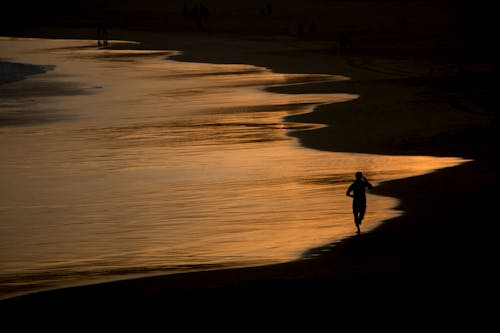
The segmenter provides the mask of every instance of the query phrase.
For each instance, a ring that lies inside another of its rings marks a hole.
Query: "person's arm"
[[[353,185],[351,184],[348,188],[346,192],[346,196],[353,197],[354,197],[353,194],[350,193],[353,191]]]
[[[367,181],[366,177],[363,177],[363,180],[365,184],[365,187],[369,189],[370,190],[374,189],[373,188],[372,184],[368,181]]]

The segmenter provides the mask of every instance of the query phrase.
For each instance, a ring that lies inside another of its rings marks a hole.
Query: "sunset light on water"
[[[350,200],[344,194],[356,171],[361,170],[375,186],[379,182],[422,174],[461,163],[461,159],[418,156],[393,156],[326,152],[303,148],[286,133],[295,130],[312,129],[317,126],[284,122],[283,118],[292,114],[310,112],[319,104],[351,101],[359,96],[346,92],[323,94],[281,94],[266,92],[264,88],[272,86],[349,79],[344,76],[284,74],[249,65],[223,65],[170,61],[179,51],[128,50],[125,41],[118,50],[96,49],[93,41],[20,39],[2,38],[0,42],[1,60],[17,63],[54,66],[52,70],[0,86],[2,118],[11,121],[0,129],[0,184],[0,272],[1,296],[26,290],[67,285],[139,275],[222,267],[268,264],[296,259],[308,249],[337,241],[354,234]],[[368,212],[362,230],[367,231],[400,212],[394,211],[396,199],[368,196]]]

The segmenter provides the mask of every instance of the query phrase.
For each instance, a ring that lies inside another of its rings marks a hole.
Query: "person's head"
[[[358,171],[359,172],[356,172],[355,176],[357,180],[361,180],[363,177],[363,176],[362,172]]]

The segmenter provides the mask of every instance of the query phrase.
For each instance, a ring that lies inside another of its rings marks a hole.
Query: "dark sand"
[[[499,103],[497,98],[498,54],[489,41],[492,33],[488,14],[463,3],[404,3],[318,2],[339,8],[331,17],[316,10],[319,32],[298,34],[295,23],[312,15],[300,15],[292,11],[253,31],[242,23],[253,19],[241,14],[239,20],[228,14],[211,16],[203,30],[198,31],[186,21],[175,30],[176,16],[164,24],[137,17],[127,30],[123,21],[116,20],[109,38],[141,41],[144,48],[180,49],[186,51],[178,60],[224,63],[245,63],[268,67],[278,72],[339,74],[351,77],[350,81],[271,88],[278,92],[341,92],[361,94],[360,100],[318,107],[313,113],[290,117],[291,121],[318,123],[331,125],[317,130],[290,133],[306,146],[315,149],[383,154],[453,156],[474,160],[462,165],[421,176],[384,183],[374,189],[374,193],[399,198],[404,215],[385,222],[376,230],[356,236],[347,239],[336,245],[311,250],[307,259],[278,265],[187,273],[143,278],[44,292],[1,301],[2,308],[24,312],[48,308],[60,311],[67,308],[130,309],[154,308],[174,319],[173,313],[234,313],[258,320],[284,309],[305,313],[328,313],[333,327],[340,314],[362,318],[375,313],[383,320],[393,322],[395,318],[406,318],[405,328],[432,319],[450,327],[469,320],[479,327],[490,308],[487,303],[495,300],[496,281],[493,274],[496,264],[493,230],[497,220],[498,154]],[[31,25],[7,24],[2,25],[4,35],[74,38],[94,38],[95,33],[88,20],[64,22],[54,20]],[[341,51],[338,40],[341,31],[349,31],[352,41],[350,48]],[[293,318],[287,317],[286,323],[293,326]]]

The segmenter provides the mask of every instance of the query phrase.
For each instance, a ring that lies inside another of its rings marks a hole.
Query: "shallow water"
[[[319,75],[286,75],[250,65],[223,65],[181,62],[170,60],[178,51],[130,50],[125,42],[113,42],[121,50],[97,49],[93,41],[19,39],[2,38],[0,42],[0,60],[45,66],[46,73],[31,75],[24,80],[0,84],[0,297],[30,291],[141,275],[224,267],[267,264],[297,259],[308,249],[337,241],[354,234],[350,201],[344,194],[356,171],[362,170],[373,183],[416,175],[461,163],[460,159],[417,156],[391,156],[326,152],[303,148],[286,133],[315,126],[281,121],[287,115],[311,111],[315,105],[352,100],[359,96],[348,94],[278,94],[264,91],[269,86],[329,80],[346,80],[343,76]],[[395,199],[369,195],[367,216],[362,228],[365,232],[375,227],[382,221],[398,214]],[[24,69],[10,66],[2,75],[18,78]],[[33,67],[26,67],[26,74],[34,74]]]

